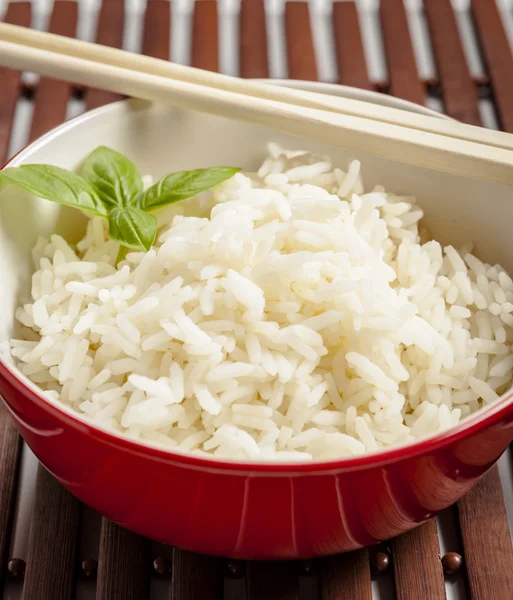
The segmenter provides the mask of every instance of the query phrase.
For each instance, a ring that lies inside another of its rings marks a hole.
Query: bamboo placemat
[[[314,561],[247,562],[207,557],[158,545],[103,519],[96,550],[91,553],[84,542],[90,522],[100,519],[65,490],[41,467],[37,471],[26,556],[13,556],[14,539],[20,517],[20,467],[23,445],[3,406],[0,411],[0,582],[6,599],[55,600],[95,597],[100,600],[167,598],[175,600],[296,600],[363,600],[396,598],[400,600],[441,600],[445,598],[470,598],[478,600],[508,600],[513,598],[513,553],[502,484],[497,467],[455,507],[415,530],[374,548]],[[513,134],[513,60],[503,19],[494,0],[471,0],[470,11],[485,70],[483,76],[472,76],[456,16],[449,0],[425,0],[417,6],[427,26],[437,75],[428,79],[420,77],[404,0],[382,0],[377,13],[388,77],[378,81],[369,77],[360,13],[354,1],[335,1],[323,15],[329,20],[339,83],[384,92],[418,103],[441,102],[446,113],[467,123],[482,124],[480,97],[492,103],[499,125]],[[28,137],[30,141],[65,120],[71,100],[81,101],[87,110],[118,99],[114,94],[98,90],[79,90],[63,82],[42,78],[35,86],[26,84],[19,72],[0,68],[0,164],[7,160],[17,107],[23,98],[33,105]],[[245,0],[233,9],[238,25],[238,61],[241,77],[269,77],[269,14],[262,0]],[[311,3],[287,1],[282,16],[288,74],[291,79],[318,80],[319,70],[311,24]],[[215,0],[198,0],[192,8],[191,65],[215,71],[219,69],[219,7]],[[175,12],[181,5],[164,0],[148,0],[143,17],[141,52],[168,60]],[[96,41],[122,48],[126,12],[123,0],[104,0],[99,10]],[[55,0],[48,28],[53,32],[75,37],[81,14],[75,1]],[[31,2],[10,2],[3,20],[20,25],[31,26]],[[462,557],[461,569],[454,554],[442,556],[442,547]]]

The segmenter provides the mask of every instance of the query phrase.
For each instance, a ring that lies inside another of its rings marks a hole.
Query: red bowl
[[[0,363],[0,391],[25,441],[48,470],[79,499],[113,521],[151,538],[197,552],[225,556],[256,559],[306,558],[348,551],[404,533],[458,500],[495,463],[513,438],[513,393],[508,393],[497,403],[446,432],[405,446],[347,459],[300,464],[231,462],[181,454],[105,431],[62,406],[44,398],[30,382],[5,360]],[[183,123],[172,110],[121,102],[89,114],[63,126],[24,150],[11,164],[45,161],[72,167],[89,149],[105,141],[124,152],[131,143],[137,160],[149,162],[144,153],[155,144],[168,124]],[[436,189],[448,189],[428,207],[428,216],[444,211],[444,223],[458,236],[453,220],[463,205],[493,197],[499,208],[496,215],[485,216],[466,210],[464,233],[479,238],[488,256],[512,256],[510,235],[504,222],[513,222],[508,188],[464,180],[419,169],[408,169],[406,175],[385,160],[362,157],[366,164],[371,163],[377,180],[398,182],[398,186],[416,190],[410,180],[420,185],[421,196],[434,197]],[[36,218],[28,213],[23,219],[2,213],[2,224],[6,232],[18,220],[24,232],[9,251],[7,286],[2,305],[5,321],[0,323],[0,342],[9,337],[17,291],[27,270],[26,254],[35,233],[53,229],[59,221],[59,207],[26,199],[25,204],[38,207]],[[263,140],[274,139],[298,146],[301,142],[260,129],[231,123],[227,142],[235,143],[242,127],[241,141],[251,134],[252,152],[261,156]],[[219,119],[187,115],[201,135],[217,139]],[[209,150],[223,163],[223,143]],[[374,96],[352,91],[353,95],[375,100]],[[253,160],[245,149],[244,165]],[[161,166],[147,165],[147,171],[158,171]],[[313,89],[333,91],[330,85]],[[5,237],[0,236],[0,248],[5,247]],[[85,141],[77,150],[76,139]],[[141,134],[140,120],[146,124]]]
[[[349,459],[311,464],[242,464],[183,455],[144,445],[99,429],[49,403],[27,386],[12,370],[0,364],[0,391],[24,439],[39,459],[62,484],[82,501],[113,521],[148,537],[194,551],[230,557],[275,559],[315,557],[351,550],[383,540],[409,530],[456,501],[475,484],[500,456],[513,438],[512,393],[479,419],[473,418],[449,432],[400,448]]]

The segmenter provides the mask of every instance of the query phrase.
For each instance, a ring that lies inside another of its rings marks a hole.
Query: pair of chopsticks
[[[409,164],[474,178],[513,185],[513,135],[361,101],[308,92],[235,78],[94,44],[7,24],[0,24],[0,65],[22,70],[34,71],[42,75],[139,98],[256,124],[297,136]]]

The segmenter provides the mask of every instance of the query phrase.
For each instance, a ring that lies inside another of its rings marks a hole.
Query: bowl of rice
[[[73,494],[108,518],[150,538],[198,552],[242,558],[277,559],[321,556],[357,549],[407,531],[458,500],[494,464],[513,438],[513,280],[511,188],[418,168],[220,118],[131,100],[116,103],[83,115],[55,129],[20,152],[6,167],[43,163],[74,170],[100,144],[127,155],[140,169],[146,187],[168,172],[228,164],[242,170],[209,191],[158,211],[158,236],[148,252],[131,251],[120,258],[105,219],[90,217],[6,185],[0,192],[0,258],[3,277],[0,329],[0,392],[23,437],[45,467]],[[392,98],[332,85],[296,83],[297,87],[432,114],[429,110]]]

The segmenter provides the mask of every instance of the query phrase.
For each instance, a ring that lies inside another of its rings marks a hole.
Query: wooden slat
[[[266,23],[265,8],[264,0],[241,0],[239,33],[240,51],[240,73],[243,78],[269,78],[269,71],[267,45]]]
[[[98,575],[96,600],[111,600],[115,599],[132,600],[145,600],[150,598],[150,580],[151,546],[150,541],[103,518],[101,532]]]
[[[5,406],[0,401],[0,595],[4,584],[5,570],[9,549],[12,530],[17,484],[22,444],[17,430]],[[21,73],[5,68],[0,68],[0,165],[4,164],[8,157],[9,143],[16,104],[19,94],[21,79]],[[27,2],[10,4],[5,15],[5,22],[28,27],[31,21],[31,4]]]
[[[289,79],[318,81],[318,75],[311,26],[310,23],[308,3],[299,1],[291,1],[285,3],[285,21],[286,43]]]
[[[489,474],[458,503],[458,511],[467,569],[466,569],[473,600],[482,600],[490,598],[510,597],[513,589],[513,575],[511,567],[513,563],[513,554],[505,505],[498,469],[494,467]],[[502,126],[513,132],[513,97],[508,86],[513,84],[510,68],[513,68],[513,62],[500,17],[494,2],[484,3],[475,0],[472,5],[473,14],[485,54],[499,112]],[[486,566],[482,563],[486,556]],[[509,82],[505,82],[504,78],[509,78]],[[481,124],[478,117],[477,124]]]
[[[218,17],[217,4],[216,0],[200,0],[194,3],[193,21],[191,62],[192,66],[203,69],[213,71],[219,71],[218,48]]]
[[[247,566],[247,600],[299,600],[299,581],[298,576],[297,565],[294,561],[280,562],[255,561],[257,562],[249,562]]]
[[[511,597],[513,588],[513,555],[506,511],[498,470],[495,466],[490,473],[460,501],[458,505],[467,572],[473,600],[478,599]],[[443,92],[446,111],[452,116],[476,125],[481,124],[475,90],[462,49],[454,16],[449,0],[426,0],[424,4],[429,24]],[[474,0],[472,7],[474,18],[479,33],[503,126],[513,132],[513,60],[497,8],[493,0]]]
[[[116,48],[122,48],[123,44],[124,26],[125,13],[124,8],[124,0],[107,0],[102,2],[98,22],[96,38],[96,42],[100,44]],[[115,93],[103,90],[95,89],[91,89],[87,91],[85,101],[86,109],[90,110],[121,99],[121,96]]]
[[[122,598],[128,600],[143,600],[149,597],[150,586],[149,579],[149,567],[151,555],[151,545],[150,541],[103,518],[101,532],[97,600],[109,600],[113,598]],[[169,1],[151,0],[147,5],[144,27],[142,46],[143,52],[148,55],[164,59],[169,59],[170,37],[170,20],[171,16]]]
[[[65,120],[68,102],[71,92],[71,87],[69,83],[48,78],[41,78],[36,94],[33,120],[29,137],[31,142],[36,139]],[[78,17],[78,4],[66,0],[56,0],[51,17],[49,29],[51,33],[72,37],[75,37]]]
[[[174,547],[172,562],[172,582],[170,594],[171,600],[220,600],[223,595],[223,562],[218,558],[200,555]],[[191,63],[195,67],[213,71],[219,71],[218,52],[218,16],[216,0],[200,0],[195,2],[193,18]]]
[[[19,95],[21,80],[21,73],[13,70],[1,67],[0,70],[0,83],[1,87],[0,100],[0,166],[6,162],[8,155],[9,144],[16,105]],[[5,22],[22,26],[29,27],[31,22],[31,6],[30,2],[10,3],[4,18]]]
[[[223,565],[221,559],[205,556],[174,548],[172,564],[172,578],[170,600],[223,600]]]
[[[392,540],[393,561],[397,600],[409,600],[413,597],[417,600],[445,600],[445,588],[443,571],[439,556],[439,546],[436,521],[431,519],[419,527]]]
[[[114,597],[129,600],[143,600],[149,597],[149,566],[151,555],[151,546],[149,541],[103,518],[100,543],[100,555],[97,592],[97,600],[109,600]],[[123,42],[124,0],[112,0],[103,3],[98,25],[97,42],[108,46],[121,48]],[[101,90],[90,90],[87,95],[87,108],[91,109],[119,99],[119,95]],[[145,25],[146,30],[143,42],[146,52],[163,52],[161,37],[165,29],[159,27],[158,42],[148,40],[149,27]],[[162,12],[162,8],[152,7],[148,11],[152,19],[155,11]],[[169,37],[167,47],[169,53]]]
[[[338,600],[344,598],[352,598],[360,600],[372,600],[371,574],[369,564],[369,556],[367,548],[343,555],[328,557],[319,562],[319,570],[321,582],[321,596],[322,600]]]
[[[56,600],[72,600],[74,596],[75,565],[79,538],[81,506],[78,500],[60,485],[41,465],[38,471],[36,487],[36,500],[32,517],[27,566],[23,591],[23,600]]]
[[[21,453],[21,438],[14,423],[2,401],[0,405],[0,526],[0,565],[4,566],[7,561],[12,530],[17,483]],[[0,595],[4,582],[5,570],[0,568]]]
[[[144,28],[142,50],[143,54],[164,60],[170,60],[170,42],[171,20],[171,5],[169,0],[148,0],[144,22]]]
[[[459,515],[467,574],[470,586],[472,600],[509,599],[513,597],[513,552],[498,468],[494,467],[458,504]]]
[[[79,501],[61,486],[41,465],[38,470],[34,510],[30,538],[23,598],[29,600],[36,598],[43,600],[57,598],[73,598],[75,563],[80,527],[81,507]],[[68,101],[72,90],[69,84],[42,77],[35,99],[34,113],[30,134],[31,141],[65,120]],[[54,5],[50,23],[50,32],[63,35],[75,36],[78,13],[76,4],[59,0]]]
[[[424,104],[424,87],[419,78],[404,4],[402,0],[388,0],[380,3],[380,13],[385,51],[387,61],[391,94],[398,97],[420,104]]]
[[[357,9],[355,2],[337,1],[333,5],[333,21],[335,48],[338,65],[339,77],[339,83],[364,89],[372,89],[368,74]]]
[[[442,89],[445,112],[450,116],[461,121],[475,125],[481,125],[478,106],[477,89],[471,76],[459,34],[455,15],[450,0],[424,0],[424,7],[429,28],[440,81]]]
[[[513,134],[513,58],[500,14],[496,4],[495,0],[473,0],[471,4],[472,12],[482,51],[483,57],[491,83],[502,129]]]

